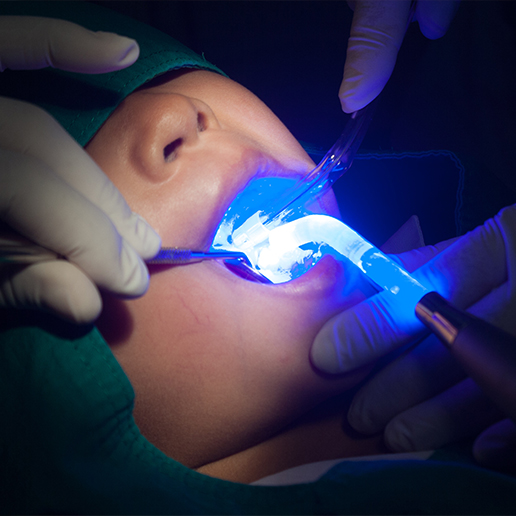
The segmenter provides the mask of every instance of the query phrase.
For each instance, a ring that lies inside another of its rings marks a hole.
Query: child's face
[[[123,301],[105,296],[105,309],[98,324],[136,390],[135,418],[143,434],[166,453],[193,468],[233,454],[266,438],[318,402],[355,384],[363,373],[336,379],[317,375],[309,361],[309,348],[316,333],[331,316],[364,298],[361,276],[328,257],[299,279],[280,285],[265,285],[242,280],[216,261],[151,270],[150,291],[139,300]],[[208,250],[221,217],[235,196],[255,176],[305,174],[315,165],[290,133],[260,100],[237,83],[213,73],[198,70],[172,75],[172,79],[134,93],[123,102],[86,148],[123,194],[133,210],[141,214],[161,234],[163,245]],[[320,212],[338,215],[333,194],[328,194],[320,204]]]

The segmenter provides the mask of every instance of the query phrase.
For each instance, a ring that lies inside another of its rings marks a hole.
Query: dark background
[[[516,139],[516,1],[463,0],[448,33],[439,40],[431,41],[422,36],[416,23],[411,24],[400,52],[394,73],[384,91],[362,149],[378,152],[423,151],[439,149],[453,151],[464,165],[466,172],[459,233],[469,230],[497,212],[501,207],[516,202],[516,176],[513,156]],[[348,117],[341,112],[337,94],[341,79],[352,12],[345,1],[213,1],[98,2],[133,17],[168,33],[208,59],[260,97],[282,120],[298,139],[326,149],[337,139]],[[437,213],[444,205],[439,196],[439,173],[418,172],[411,191],[416,195],[423,194],[430,188],[433,193],[432,208]]]

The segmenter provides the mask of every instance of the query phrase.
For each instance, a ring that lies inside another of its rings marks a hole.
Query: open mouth
[[[282,210],[281,202],[287,192],[300,183],[298,179],[279,177],[259,177],[252,180],[243,191],[238,194],[227,210],[217,230],[211,247],[211,251],[229,250],[242,252],[246,254],[252,266],[250,267],[242,261],[225,261],[227,268],[240,277],[254,282],[278,284],[287,282],[299,277],[313,267],[324,254],[331,254],[331,249],[319,241],[296,241],[291,239],[291,247],[270,246],[269,237],[276,227],[288,225],[288,223],[312,214],[323,214],[327,213],[316,201],[289,207],[287,211],[279,217],[274,217],[272,224],[270,215]],[[267,220],[264,226],[263,220]]]

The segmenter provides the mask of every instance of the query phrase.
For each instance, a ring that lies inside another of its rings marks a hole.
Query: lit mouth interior
[[[388,291],[398,298],[415,304],[428,290],[395,262],[341,221],[330,216],[310,213],[305,207],[296,207],[296,215],[294,219],[288,217],[276,219],[271,223],[263,224],[267,214],[261,207],[267,206],[267,195],[271,195],[270,191],[280,187],[285,178],[263,178],[247,188],[232,203],[219,227],[212,245],[213,250],[227,249],[243,252],[247,255],[254,269],[273,283],[283,283],[300,276],[316,264],[323,255],[332,254],[338,259],[351,261],[377,286]]]
[[[315,242],[307,242],[281,250],[281,254],[277,254],[275,250],[270,248],[268,236],[271,228],[286,224],[286,220],[275,221],[274,225],[262,226],[261,221],[268,213],[269,207],[277,206],[277,199],[299,182],[295,179],[282,177],[256,178],[237,196],[228,209],[219,226],[212,245],[212,250],[237,250],[246,254],[252,264],[254,272],[234,263],[229,263],[228,268],[240,276],[253,281],[276,283],[283,283],[299,277],[311,268],[323,255],[324,244]],[[294,216],[287,220],[292,220],[313,213],[307,206],[298,206]]]
[[[329,254],[339,259],[343,258],[337,239],[342,223],[329,216],[315,215],[312,207],[313,203],[310,199],[301,201],[295,206],[289,206],[289,210],[271,222],[269,216],[287,192],[299,185],[299,179],[280,177],[267,177],[254,179],[234,200],[226,212],[217,230],[211,249],[215,251],[230,250],[245,253],[252,265],[252,269],[241,262],[225,261],[228,268],[237,275],[251,281],[279,284],[298,278],[309,270],[324,256]]]

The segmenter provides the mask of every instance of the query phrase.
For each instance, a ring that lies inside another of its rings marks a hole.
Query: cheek
[[[135,418],[144,435],[166,453],[188,465],[201,464],[241,450],[270,435],[320,401],[352,386],[363,377],[363,373],[328,379],[314,372],[309,360],[309,348],[317,331],[326,320],[345,306],[341,289],[299,287],[291,290],[248,283],[236,277],[219,265],[205,262],[152,274],[149,292],[139,300],[119,301],[128,313],[125,332],[120,330],[120,318],[112,311],[113,301],[107,303],[98,324],[136,391]],[[328,266],[317,278],[325,285],[337,281],[339,272]],[[118,335],[105,330],[116,319]],[[316,277],[307,283],[314,284]]]
[[[344,272],[339,264],[329,257],[322,260],[320,266],[309,271],[296,286],[265,286],[247,282],[235,277],[219,264],[206,262],[155,275],[151,282],[152,289],[143,299],[148,307],[147,327],[153,324],[156,333],[160,330],[153,322],[158,312],[162,330],[160,340],[170,339],[170,327],[178,340],[178,347],[187,348],[190,354],[195,348],[201,355],[206,352],[232,355],[231,361],[218,360],[237,367],[244,363],[253,364],[254,374],[261,374],[260,369],[264,365],[270,378],[274,377],[278,365],[288,361],[296,366],[297,373],[312,374],[308,359],[309,349],[315,336],[322,326],[330,317],[366,298],[361,274],[349,270],[344,281]],[[188,341],[188,345],[180,342],[178,336]],[[217,363],[211,365],[216,369]]]
[[[308,358],[311,343],[324,322],[340,311],[364,299],[363,289],[357,288],[349,278],[343,287],[342,272],[336,265],[322,266],[307,273],[298,287],[264,286],[247,282],[235,277],[219,265],[206,262],[167,270],[152,275],[149,291],[144,297],[125,303],[131,314],[132,330],[125,344],[118,351],[119,355],[137,353],[139,357],[134,366],[139,368],[143,360],[160,375],[169,374],[171,368],[176,370],[173,375],[174,381],[191,382],[190,372],[195,369],[221,381],[238,383],[252,378],[278,382],[293,381],[302,377],[317,384],[318,376],[311,368]],[[288,374],[282,369],[289,364]]]

